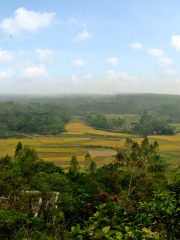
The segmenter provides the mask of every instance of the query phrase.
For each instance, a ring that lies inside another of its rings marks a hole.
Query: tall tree
[[[23,149],[22,143],[20,142],[19,142],[16,147],[15,152],[14,158],[15,157],[16,157],[19,151]]]
[[[70,162],[70,168],[73,172],[77,172],[79,168],[79,163],[76,156],[74,155],[73,155]]]
[[[96,163],[93,161],[92,160],[89,168],[90,173],[92,173],[96,171],[96,167],[97,167]]]

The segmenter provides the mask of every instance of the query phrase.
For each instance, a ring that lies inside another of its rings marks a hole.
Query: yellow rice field
[[[167,136],[168,135],[164,136],[150,136],[147,138],[152,138],[150,137],[154,138],[158,139],[156,140],[161,139],[169,141],[173,141],[171,142],[176,141],[180,141],[180,133],[176,133],[178,134]]]
[[[94,150],[85,146],[88,145],[108,147],[123,147],[127,137],[137,141],[140,145],[144,138],[133,135],[117,133],[96,130],[91,127],[85,125],[81,122],[71,122],[66,125],[66,130],[69,131],[62,134],[72,134],[74,137],[52,137],[36,136],[32,139],[4,139],[0,140],[0,156],[4,156],[7,154],[10,156],[14,156],[15,148],[20,141],[23,146],[28,145],[35,149],[42,159],[46,161],[54,162],[57,166],[68,167],[71,159],[72,155],[76,154],[81,167],[87,167],[87,161],[85,161],[85,156],[86,152],[91,151],[93,155],[91,157],[97,164],[98,167],[103,165],[112,161],[113,157],[109,156],[105,156],[101,154],[98,155],[95,151],[105,151],[101,148],[94,148]],[[162,136],[156,135],[148,136],[150,143],[154,143],[155,140],[157,140],[159,144],[159,149],[161,153],[165,155],[171,153],[180,154],[180,132],[172,136]],[[62,147],[41,147],[45,144],[68,144],[68,148]],[[102,136],[92,136],[85,138],[81,137],[81,135],[87,133],[100,135]],[[76,142],[82,146],[77,147],[73,146]],[[105,136],[116,136],[116,138],[110,138]],[[174,161],[173,157],[168,159]],[[175,162],[172,163],[175,164]]]
[[[98,145],[107,147],[111,146],[109,147],[120,147],[124,146],[125,140],[124,138],[123,140],[119,141],[90,141],[83,143],[80,144],[83,145],[91,145],[98,146]]]
[[[161,146],[160,144],[159,150],[166,150],[173,149],[171,150],[178,149],[180,150],[180,146],[179,148],[177,145],[163,145]]]
[[[87,126],[80,122],[70,122],[72,123],[68,123],[65,128],[68,131],[66,132],[61,133],[64,134],[83,134],[87,133],[94,134],[114,136],[123,136],[127,137],[132,136],[132,135],[120,133],[109,132],[98,130],[96,130],[91,127]]]
[[[0,146],[15,146],[19,143],[17,142],[20,142],[22,143],[22,145],[37,146],[41,146],[43,144],[36,138],[32,138],[34,139],[4,139],[1,141],[0,142]]]

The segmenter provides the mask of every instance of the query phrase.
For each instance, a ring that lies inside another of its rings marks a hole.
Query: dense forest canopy
[[[80,94],[73,95],[69,94],[64,95],[54,96],[44,96],[18,95],[13,95],[13,99],[11,95],[1,95],[1,101],[4,102],[11,101],[19,103],[24,105],[43,104],[54,104],[60,105],[64,104],[69,107],[72,108],[73,114],[82,115],[84,111],[95,114],[96,113],[103,113],[101,114],[110,113],[119,113],[124,114],[131,113],[142,114],[144,110],[156,112],[158,116],[165,116],[168,118],[172,118],[172,121],[179,121],[180,119],[179,113],[180,99],[180,95],[156,94],[128,94],[106,95],[102,95],[90,94],[85,96]]]
[[[71,113],[70,108],[64,105],[65,104],[60,105],[50,104],[42,104],[36,103],[38,104],[24,105],[19,103],[15,103],[11,101],[9,102],[0,102],[0,128],[1,136],[6,135],[4,134],[8,132],[29,133],[52,134],[54,135],[65,131],[64,127],[71,118]]]

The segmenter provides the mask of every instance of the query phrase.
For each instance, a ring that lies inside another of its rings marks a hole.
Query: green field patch
[[[89,138],[39,138],[40,141],[44,144],[64,144],[74,142],[80,142],[89,140]]]
[[[47,158],[47,157],[43,159],[46,161],[54,161],[59,162],[57,161],[62,162],[70,162],[72,157],[73,156],[69,157],[53,157]],[[76,155],[78,162],[84,162],[85,160],[85,155],[79,156]],[[91,156],[92,159],[96,157],[97,156]]]
[[[85,155],[87,153],[87,149],[85,148],[80,148],[79,147],[75,148],[76,150],[76,155],[78,156]]]
[[[75,153],[76,151],[74,149],[62,148],[36,148],[34,149],[38,152],[58,152],[71,153]]]
[[[35,139],[6,139],[0,142],[0,145],[3,146],[16,146],[18,143],[19,142],[23,143],[22,144],[22,145],[37,146],[41,146],[42,144],[38,139],[34,138]]]
[[[55,152],[57,153],[53,152],[38,152],[38,156],[43,159],[46,158],[55,158],[68,157],[72,157],[73,155],[73,153],[63,153],[65,152],[61,153],[57,152],[59,153]]]
[[[150,139],[150,144],[153,144],[155,140],[156,141],[158,142],[160,146],[165,145],[169,145],[174,144],[170,141],[165,139],[162,139],[154,137],[148,137],[149,141]]]

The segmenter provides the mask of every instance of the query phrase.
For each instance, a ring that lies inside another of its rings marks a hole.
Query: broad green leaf
[[[108,227],[105,227],[101,230],[106,234],[109,232],[110,228],[110,226],[106,226]]]
[[[116,233],[116,239],[121,240],[123,239],[123,234],[121,232],[117,232],[119,233]]]
[[[151,230],[145,227],[142,229],[142,230],[147,233],[150,234],[151,232]]]
[[[105,235],[103,231],[99,229],[98,228],[95,232],[95,235],[105,236]]]
[[[129,227],[127,226],[125,226],[125,231],[128,232],[129,231]]]
[[[154,238],[157,240],[159,240],[159,233],[154,233]]]

